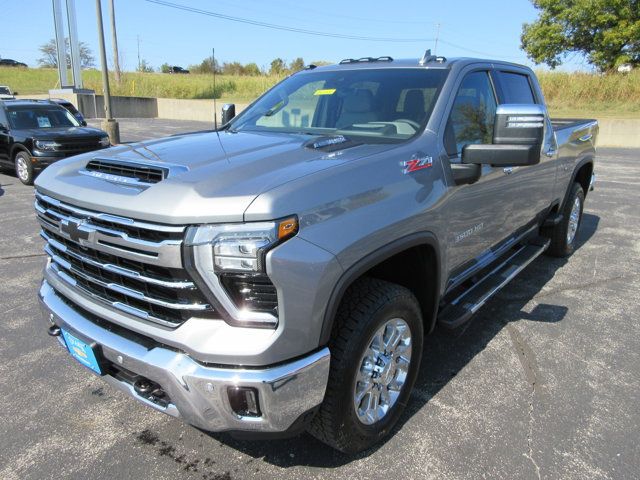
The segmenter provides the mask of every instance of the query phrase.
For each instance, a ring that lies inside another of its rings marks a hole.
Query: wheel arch
[[[420,302],[426,334],[434,329],[440,293],[441,274],[440,255],[440,248],[436,236],[430,232],[418,232],[396,240],[374,251],[357,262],[344,272],[334,287],[325,310],[320,338],[320,345],[326,345],[330,338],[338,308],[348,288],[358,279],[364,276],[370,276],[408,287]]]
[[[578,161],[575,167],[569,183],[568,183],[560,211],[563,208],[567,200],[572,187],[573,183],[578,182],[582,186],[585,198],[587,195],[591,178],[594,168],[594,162],[595,158],[593,154],[589,154]]]
[[[10,160],[15,161],[15,156],[21,151],[25,152],[26,153],[31,157],[31,153],[27,147],[21,144],[17,143],[11,147],[10,154]]]

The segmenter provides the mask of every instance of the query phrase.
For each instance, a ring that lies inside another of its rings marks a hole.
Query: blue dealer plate
[[[102,374],[98,361],[91,346],[80,340],[65,330],[62,330],[62,334],[70,354],[80,363],[100,375]]]

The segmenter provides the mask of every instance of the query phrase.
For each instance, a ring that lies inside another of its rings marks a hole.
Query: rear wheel
[[[565,257],[570,255],[574,252],[576,239],[582,218],[584,203],[584,192],[582,186],[578,183],[574,183],[570,191],[569,195],[562,211],[562,221],[553,227],[543,229],[541,233],[550,238],[551,242],[547,251],[550,255],[558,257]]]
[[[369,448],[385,437],[395,425],[406,405],[418,372],[422,353],[423,337],[423,327],[419,304],[413,294],[407,289],[398,285],[374,279],[365,278],[357,281],[347,292],[337,314],[336,323],[329,346],[331,351],[331,364],[329,380],[324,400],[309,429],[312,434],[322,441],[343,452],[354,453]]]
[[[23,184],[28,185],[32,185],[34,178],[34,171],[30,156],[27,152],[19,151],[15,156],[14,160],[15,166],[15,171],[18,178]]]

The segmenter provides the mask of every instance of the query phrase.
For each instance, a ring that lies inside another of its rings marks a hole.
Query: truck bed
[[[552,118],[551,121],[553,129],[557,132],[561,130],[568,129],[576,129],[579,127],[584,126],[598,121],[595,119],[585,119],[563,118]]]

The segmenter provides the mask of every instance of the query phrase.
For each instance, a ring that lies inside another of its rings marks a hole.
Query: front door
[[[1,107],[0,110],[0,162],[9,162],[9,150],[10,136],[9,129],[8,120],[4,111]]]
[[[511,180],[502,168],[483,165],[481,178],[475,183],[468,185],[451,186],[447,209],[448,214],[447,263],[450,278],[458,276],[481,261],[482,257],[490,253],[490,249],[498,244],[512,232],[511,227],[507,222],[512,208],[512,191],[509,186]],[[497,103],[495,90],[488,71],[473,71],[465,75],[457,91],[443,135],[443,143],[450,162],[460,162],[462,149],[466,144],[485,144],[492,143],[494,121]]]

